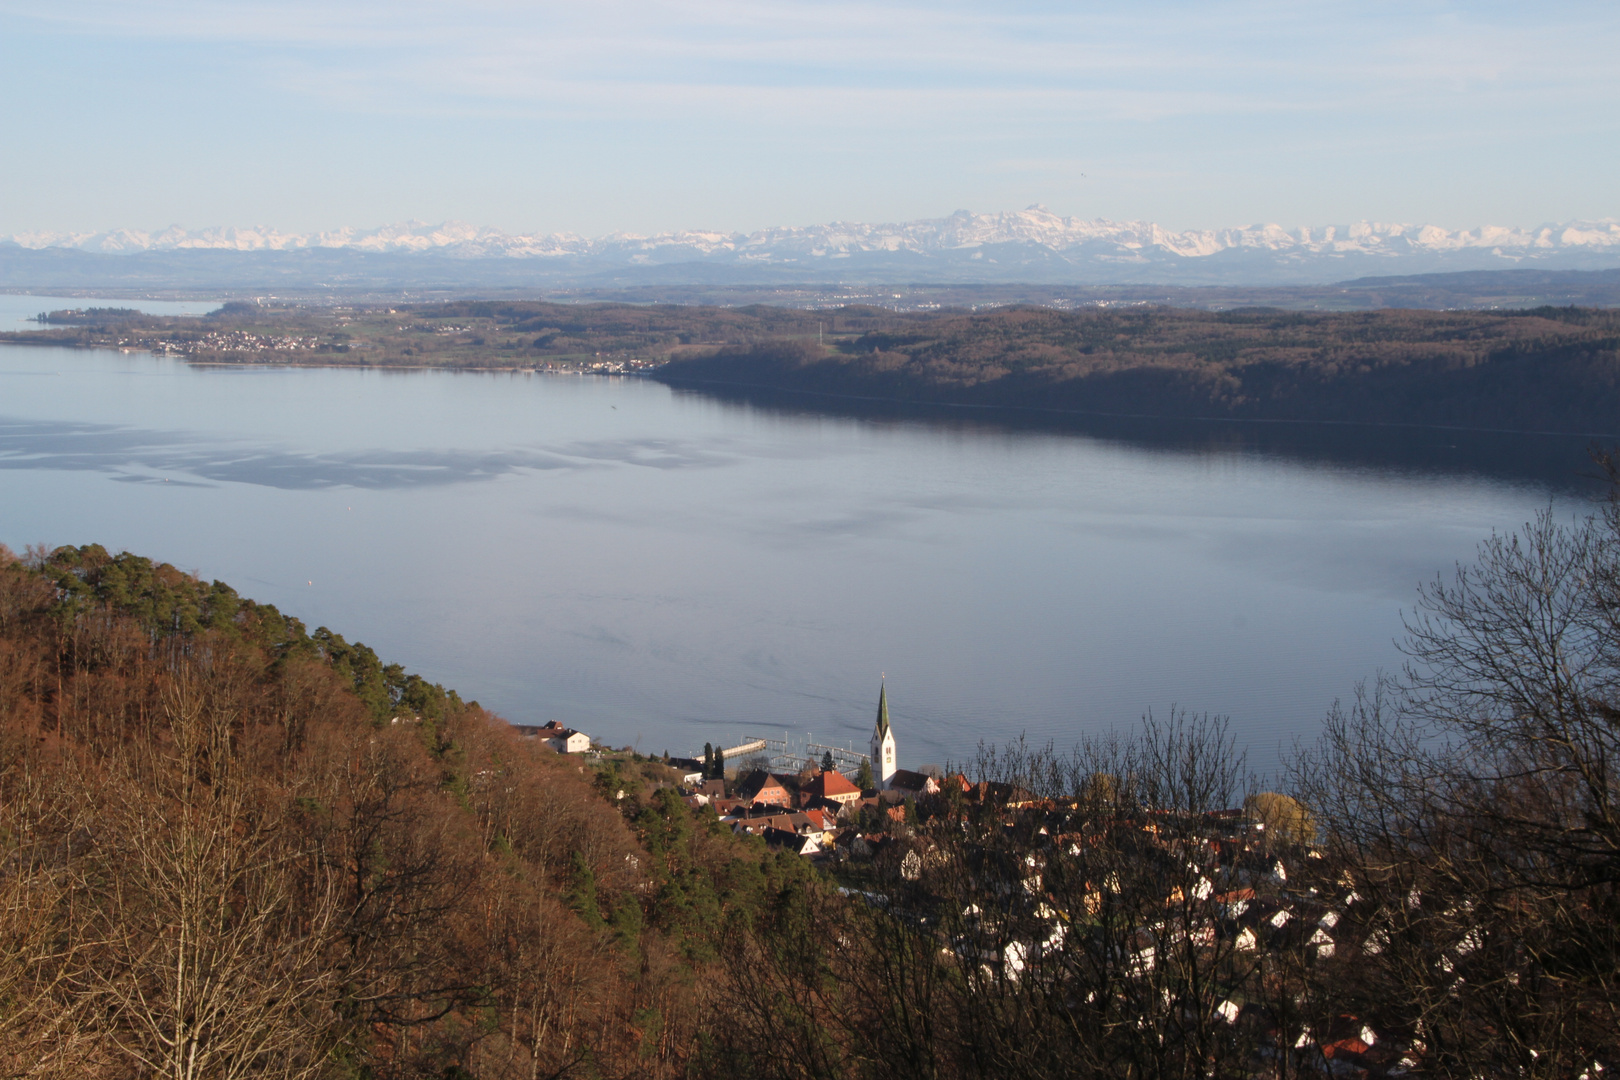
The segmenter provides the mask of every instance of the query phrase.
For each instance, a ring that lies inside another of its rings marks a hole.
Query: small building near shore
[[[575,729],[565,727],[556,721],[552,721],[544,725],[512,725],[524,738],[534,738],[544,742],[559,754],[582,753],[590,749],[591,740],[588,735]]]

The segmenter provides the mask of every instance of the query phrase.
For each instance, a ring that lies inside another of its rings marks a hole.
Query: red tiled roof
[[[807,790],[816,797],[830,798],[841,795],[859,795],[861,791],[838,771],[823,771],[807,785]]]
[[[817,809],[804,810],[804,816],[808,818],[813,826],[825,831],[831,830],[836,824],[836,819],[825,811]]]

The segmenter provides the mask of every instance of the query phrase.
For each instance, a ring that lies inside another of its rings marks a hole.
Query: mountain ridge
[[[1620,267],[1620,219],[1582,220],[1526,228],[1493,226],[1451,231],[1435,226],[1368,222],[1288,230],[1276,225],[1177,231],[1151,223],[1061,217],[1037,206],[992,214],[957,213],[895,224],[838,223],[737,232],[690,230],[645,235],[622,232],[594,238],[567,233],[517,234],[459,222],[402,224],[298,234],[265,228],[119,230],[97,233],[28,232],[0,238],[0,286],[34,288],[53,286],[175,288],[613,289],[800,285],[812,282],[849,284],[1254,285],[1320,285],[1369,276],[1527,269],[1589,272]]]
[[[1477,249],[1510,259],[1534,259],[1570,249],[1601,250],[1620,255],[1620,220],[1611,218],[1542,224],[1534,227],[1490,226],[1453,230],[1434,225],[1367,221],[1289,229],[1270,223],[1212,229],[1172,230],[1151,222],[1062,217],[1037,204],[1023,210],[981,214],[961,210],[945,217],[890,223],[834,222],[809,226],[775,226],[750,232],[692,229],[649,234],[618,231],[594,238],[572,233],[513,233],[452,220],[434,225],[414,220],[365,230],[353,226],[301,234],[260,226],[191,229],[177,225],[154,231],[124,228],[99,232],[28,231],[0,239],[25,249],[65,248],[102,254],[196,250],[255,252],[328,248],[374,253],[435,253],[465,258],[541,258],[672,253],[707,256],[836,258],[856,253],[968,251],[1003,244],[1035,244],[1059,253],[1088,248],[1093,256],[1132,259],[1151,251],[1187,258],[1203,258],[1235,249],[1307,255],[1443,253]]]

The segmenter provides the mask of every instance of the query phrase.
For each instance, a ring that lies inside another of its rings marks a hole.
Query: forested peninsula
[[[1257,310],[1216,313],[1164,308],[1139,308],[1078,313],[1024,308],[975,314],[945,314],[907,327],[875,329],[823,346],[807,340],[724,346],[705,355],[678,356],[656,373],[671,384],[792,391],[910,403],[1131,416],[1402,424],[1590,434],[1620,431],[1620,312],[1590,309],[1545,309],[1508,313],[1404,311],[1310,314]]]
[[[851,307],[815,311],[760,305],[737,308],[665,305],[455,301],[411,306],[326,308],[233,302],[206,318],[161,318],[113,308],[46,313],[44,331],[0,335],[0,341],[149,350],[213,364],[311,364],[648,374],[667,383],[730,393],[764,391],[798,393],[807,407],[835,398],[1082,414],[1416,425],[1603,435],[1620,431],[1620,311],[1596,308],[1544,308],[1504,312],[1401,310],[1319,313],[1248,309],[1219,312],[1137,305],[1066,311],[1035,307],[927,312]]]
[[[1620,669],[1620,504],[1568,525],[1544,514],[1521,535],[1485,540],[1474,564],[1424,590],[1405,641],[1412,665],[1328,710],[1320,733],[1264,791],[1220,719],[1170,713],[1063,750],[1012,741],[899,792],[856,791],[807,762],[798,774],[712,775],[698,787],[664,760],[606,748],[566,755],[362,646],[162,564],[92,546],[0,555],[0,1065],[6,1076],[369,1078],[757,1078],[761,1080],[1390,1077],[1594,1077],[1620,1066],[1620,789],[1614,672]]]

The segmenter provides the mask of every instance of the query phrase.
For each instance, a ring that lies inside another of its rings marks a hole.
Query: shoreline
[[[64,342],[31,342],[0,335],[0,345],[41,346],[173,358],[193,367],[227,369],[251,367],[308,369],[496,374],[648,379],[674,389],[750,391],[908,409],[974,411],[982,415],[1009,414],[1078,419],[1207,423],[1237,426],[1256,425],[1300,428],[1371,429],[1620,441],[1620,431],[1575,431],[1393,421],[1234,416],[1183,413],[1107,411],[999,403],[980,403],[864,395],[767,383],[685,377],[667,378],[660,374],[664,366],[625,371],[443,364],[338,363],[288,360],[197,360],[180,353],[163,353],[143,348]]]

